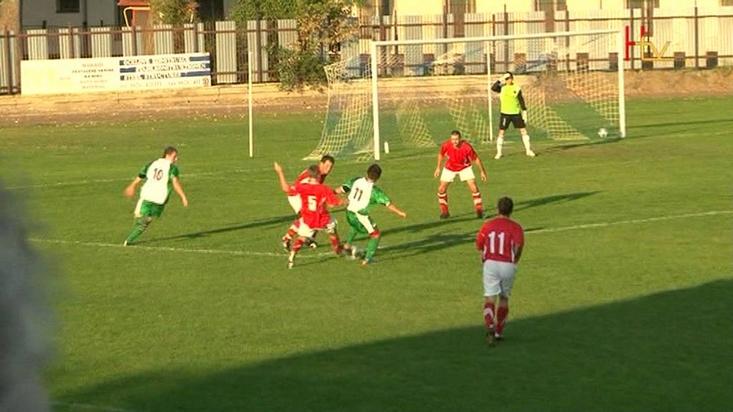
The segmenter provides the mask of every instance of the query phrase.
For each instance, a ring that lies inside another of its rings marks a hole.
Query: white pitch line
[[[29,240],[33,242],[95,247],[108,248],[115,248],[135,250],[138,249],[152,251],[184,252],[191,253],[215,255],[244,256],[259,256],[285,258],[286,254],[282,253],[268,252],[245,251],[214,249],[196,249],[158,246],[146,246],[142,245],[124,246],[121,244],[117,244],[98,242],[90,242],[70,240],[56,239],[30,238]],[[317,258],[331,255],[331,253],[320,252],[314,255],[310,254],[300,255],[299,258]]]
[[[532,230],[526,232],[529,234],[544,233],[552,233],[573,230],[595,228],[612,226],[626,224],[645,223],[677,219],[696,217],[715,216],[720,215],[733,214],[733,210],[724,210],[720,211],[714,211],[693,213],[678,215],[663,216],[640,219],[635,219],[613,222],[605,222],[585,224],[564,227]]]
[[[266,252],[211,249],[196,249],[156,246],[150,246],[138,245],[126,247],[120,244],[116,244],[99,242],[90,242],[56,239],[30,238],[29,240],[33,242],[95,247],[140,249],[142,250],[176,252],[192,253],[214,255],[243,256],[257,256],[282,258],[286,255],[282,253]],[[733,210],[721,210],[687,214],[663,216],[640,219],[635,219],[612,222],[603,222],[534,230],[528,230],[526,234],[552,233],[575,230],[589,229],[619,225],[653,222],[687,218],[712,216],[733,214]],[[315,254],[306,254],[299,256],[302,258],[319,258],[332,255],[332,252],[322,252]],[[467,240],[473,239],[473,236],[466,236]],[[389,246],[384,246],[384,248],[389,248]]]

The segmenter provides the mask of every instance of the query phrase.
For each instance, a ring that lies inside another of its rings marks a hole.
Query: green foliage
[[[157,21],[167,24],[178,25],[184,24],[192,21],[195,14],[194,2],[191,0],[151,0],[150,2],[152,14]]]
[[[282,88],[289,90],[306,86],[319,86],[326,82],[322,67],[336,58],[340,43],[355,37],[358,28],[355,21],[351,16],[353,8],[363,5],[364,0],[240,0],[235,6],[232,17],[239,22],[255,19],[273,20],[294,18],[297,23],[297,40],[295,44],[276,46],[274,66],[281,75]]]
[[[302,89],[307,85],[313,87],[317,87],[326,83],[326,78],[323,68],[324,63],[320,55],[310,50],[303,51],[279,47],[274,51],[278,62],[276,65],[281,88],[285,90],[298,90]]]

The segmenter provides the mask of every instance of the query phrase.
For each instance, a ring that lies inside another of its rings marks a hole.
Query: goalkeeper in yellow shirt
[[[507,71],[501,78],[492,84],[491,90],[499,94],[500,106],[500,118],[498,135],[497,140],[497,152],[494,159],[500,159],[502,156],[502,148],[504,140],[504,132],[511,123],[515,129],[519,129],[525,149],[526,156],[534,157],[535,153],[531,150],[530,139],[526,127],[527,113],[527,109],[520,86],[514,83],[513,74]]]

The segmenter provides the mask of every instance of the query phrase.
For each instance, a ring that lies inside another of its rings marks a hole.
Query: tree
[[[196,3],[192,0],[150,0],[151,14],[157,22],[159,22],[167,24],[178,25],[191,22],[194,20],[196,12]]]
[[[291,45],[277,44],[271,49],[275,59],[274,66],[278,72],[282,88],[290,90],[307,86],[319,86],[326,82],[323,66],[337,58],[340,44],[354,37],[358,29],[356,22],[351,16],[353,8],[364,4],[364,0],[238,0],[232,14],[234,19],[241,23],[251,20],[259,19],[269,22],[279,19],[295,18],[297,25],[297,42]]]

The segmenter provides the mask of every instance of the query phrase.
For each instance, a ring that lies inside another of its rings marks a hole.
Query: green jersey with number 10
[[[356,213],[364,215],[368,215],[370,207],[375,204],[381,204],[387,206],[390,204],[390,199],[380,188],[374,185],[374,183],[363,177],[355,177],[342,185],[342,189],[349,194],[347,210]]]

